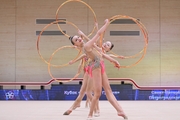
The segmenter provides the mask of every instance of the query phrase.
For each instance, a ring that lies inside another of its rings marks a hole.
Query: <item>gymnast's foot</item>
[[[100,115],[100,111],[98,109],[94,114],[95,117],[99,117]]]
[[[124,120],[128,120],[128,117],[123,113],[118,113],[118,116],[120,116],[124,118]]]
[[[79,107],[80,107],[80,105],[76,105],[78,106],[73,107],[73,111],[74,110]]]
[[[87,116],[89,117],[85,120],[93,120],[93,117],[91,116]]]
[[[68,115],[73,111],[71,110],[67,110],[66,113],[65,111],[63,115]]]
[[[128,117],[126,116],[124,116],[124,120],[128,120]]]

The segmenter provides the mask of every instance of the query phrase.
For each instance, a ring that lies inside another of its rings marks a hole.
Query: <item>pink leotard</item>
[[[99,64],[99,66],[96,66],[97,63],[93,62],[90,64],[89,69],[88,71],[90,72],[88,72],[91,77],[92,77],[92,73],[93,69],[100,67],[101,67],[101,73],[102,75],[105,71],[105,68],[104,61],[100,61]]]

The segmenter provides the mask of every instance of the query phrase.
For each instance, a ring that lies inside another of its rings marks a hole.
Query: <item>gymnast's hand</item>
[[[71,65],[75,62],[72,60],[68,62],[70,63],[69,64]]]
[[[109,19],[105,19],[104,24],[105,22],[105,24],[109,22]]]
[[[117,67],[119,70],[120,66],[120,65],[118,61],[115,61],[114,63],[116,68]]]

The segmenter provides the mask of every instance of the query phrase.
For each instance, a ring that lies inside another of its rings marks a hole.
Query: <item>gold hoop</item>
[[[46,60],[44,59],[40,52],[39,44],[40,40],[40,38],[42,34],[50,25],[55,24],[59,22],[65,22],[73,26],[77,29],[79,28],[74,24],[71,22],[70,22],[63,20],[59,20],[57,21],[52,22],[44,27],[40,33],[37,40],[37,50],[40,57],[45,63],[54,67],[60,67],[68,65],[68,64],[61,65],[57,65],[51,64]],[[73,60],[77,59],[80,55],[81,54],[81,50],[79,50],[79,52],[75,58]],[[67,46],[62,47],[65,48],[67,48]],[[74,46],[71,46],[71,48],[74,48]],[[70,47],[69,45],[68,47]]]
[[[62,47],[61,47],[54,51],[50,58],[48,64],[49,62],[48,67],[48,72],[52,79],[53,79],[58,82],[69,82],[73,80],[79,76],[84,66],[84,60],[82,60],[80,71],[77,73],[76,74],[74,77],[68,80],[62,80],[64,79],[60,80],[58,77],[58,79],[53,76],[51,72],[51,68],[50,70],[51,64],[50,63],[55,53],[62,49],[64,49],[66,47],[73,47],[71,46],[64,46]],[[68,65],[65,65],[61,67],[67,66]]]
[[[58,15],[59,11],[63,5],[64,6],[66,3],[73,2],[78,2],[82,3],[88,7],[92,12],[94,16],[94,19],[95,23],[97,22],[97,18],[95,13],[93,9],[86,3],[84,1],[78,0],[68,0],[66,1],[59,6],[56,12],[56,19],[58,22]],[[63,32],[59,24],[57,23],[59,29],[65,36],[69,38],[70,36]],[[93,30],[89,33],[88,37],[92,35],[96,28],[96,23],[95,25],[94,23],[94,26]]]
[[[144,42],[145,40],[144,48],[138,53],[134,55],[130,56],[125,56],[125,58],[134,58],[141,54],[142,53],[143,53],[142,57],[136,62],[130,65],[125,66],[121,66],[121,68],[128,68],[134,66],[140,62],[144,57],[145,56],[148,43],[148,33],[144,25],[138,20],[132,17],[124,15],[117,15],[115,16],[114,16],[109,19],[110,23],[111,23],[117,19],[127,18],[133,20],[139,27],[144,36]],[[121,57],[119,55],[111,51],[111,53],[117,57]]]

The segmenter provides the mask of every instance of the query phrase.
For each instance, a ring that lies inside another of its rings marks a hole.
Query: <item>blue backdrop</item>
[[[7,90],[3,90],[5,89],[0,90],[0,100],[75,100],[77,97],[78,96],[81,85],[52,85],[51,89],[49,90]],[[113,93],[117,99],[118,100],[180,100],[180,90],[136,90],[132,89],[132,85],[130,84],[123,84],[119,85],[111,85],[111,86]],[[102,94],[100,98],[100,100],[107,100],[104,90],[102,90]],[[83,99],[84,100],[86,99],[86,95]]]

